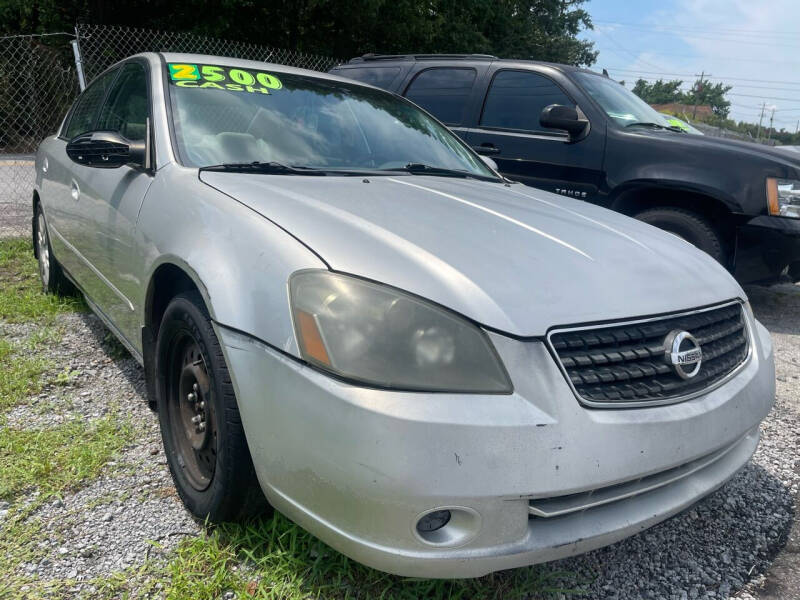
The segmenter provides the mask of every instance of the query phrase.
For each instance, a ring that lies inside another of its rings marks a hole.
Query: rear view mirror
[[[548,106],[543,109],[540,115],[540,126],[547,128],[558,129],[567,131],[573,140],[580,137],[588,128],[589,123],[587,119],[582,117],[575,107],[554,104]]]
[[[71,160],[82,165],[100,168],[117,168],[128,163],[134,166],[145,166],[146,160],[146,145],[144,141],[134,142],[129,140],[117,132],[105,131],[96,131],[82,134],[77,136],[67,143],[66,152]]]

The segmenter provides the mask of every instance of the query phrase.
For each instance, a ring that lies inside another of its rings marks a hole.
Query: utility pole
[[[760,140],[760,134],[765,108],[765,102],[762,103],[761,115],[760,117],[758,126],[757,131],[756,141]]]
[[[799,119],[796,126],[796,130],[795,135],[797,135],[800,130],[800,121]]]
[[[697,119],[696,118],[696,114],[698,102],[698,93],[702,91],[703,86],[704,74],[704,69],[700,75],[699,82],[695,86],[695,99],[693,111],[693,120]]]
[[[769,128],[767,141],[771,140],[771,135],[772,131],[775,108],[774,105],[771,112],[770,121],[770,126]]]

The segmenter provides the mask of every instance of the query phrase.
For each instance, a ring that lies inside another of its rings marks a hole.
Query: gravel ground
[[[607,548],[551,564],[550,569],[576,572],[578,586],[588,591],[585,597],[601,599],[787,598],[800,598],[797,581],[800,535],[792,530],[800,482],[800,285],[748,289],[756,315],[772,332],[777,356],[778,386],[776,406],[762,427],[762,441],[753,461],[723,488],[684,513],[652,529]],[[94,418],[120,410],[135,424],[137,441],[125,449],[116,462],[107,466],[103,476],[78,492],[40,508],[35,514],[43,519],[48,533],[40,544],[49,551],[47,559],[22,565],[24,570],[48,578],[76,577],[79,582],[137,564],[158,553],[166,555],[183,536],[196,534],[200,529],[183,509],[174,492],[163,455],[156,416],[146,406],[141,368],[110,339],[101,323],[93,315],[63,315],[58,322],[68,331],[50,355],[61,365],[81,372],[66,388],[48,389],[28,404],[9,413],[10,424],[17,427],[44,427],[74,416]],[[25,326],[13,326],[4,331],[9,337],[24,336]]]

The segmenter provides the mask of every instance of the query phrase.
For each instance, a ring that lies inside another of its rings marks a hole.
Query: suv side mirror
[[[589,123],[587,119],[582,117],[574,107],[555,104],[547,106],[543,109],[540,115],[540,126],[547,128],[566,130],[569,134],[571,139],[574,140],[587,130]]]
[[[66,153],[72,161],[82,165],[100,168],[117,168],[126,164],[141,167],[146,167],[147,150],[145,141],[135,142],[129,140],[117,132],[109,131],[95,131],[81,134],[69,141],[66,147]]]

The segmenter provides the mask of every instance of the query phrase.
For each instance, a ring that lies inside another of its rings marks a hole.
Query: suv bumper
[[[794,281],[800,280],[800,219],[795,219],[762,215],[754,218],[738,228],[736,259],[736,278],[743,283],[762,281],[777,280],[788,265],[790,269],[790,275]]]
[[[356,387],[333,379],[241,334],[217,326],[234,382],[243,423],[259,480],[272,505],[337,550],[366,565],[403,576],[443,578],[480,576],[490,572],[571,556],[620,540],[668,518],[719,487],[746,463],[758,444],[758,423],[767,415],[774,399],[774,365],[769,335],[763,327],[751,321],[753,352],[748,362],[734,378],[705,395],[674,405],[632,409],[586,409],[579,404],[544,344],[489,334],[512,378],[516,390],[510,395],[472,395],[393,392]],[[649,491],[557,517],[530,517],[530,501],[596,490],[672,470],[683,475]],[[439,538],[425,538],[415,531],[419,516],[436,509],[450,509],[453,516]],[[717,451],[720,457],[688,472],[684,466]]]

